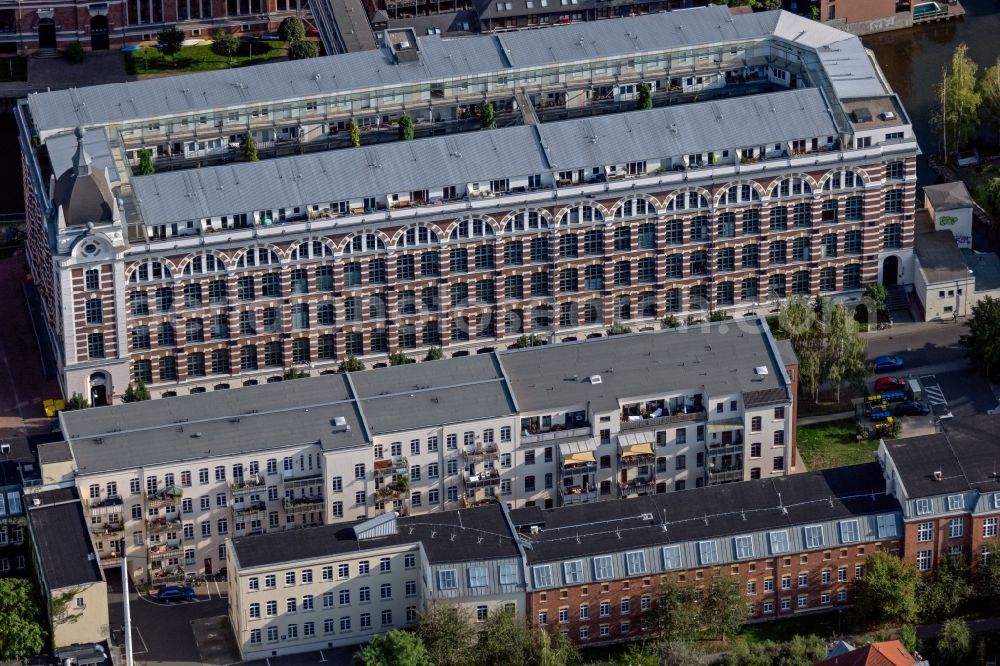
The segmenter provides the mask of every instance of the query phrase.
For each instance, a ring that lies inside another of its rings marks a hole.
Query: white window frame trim
[[[844,520],[839,522],[838,528],[840,539],[842,544],[860,543],[861,538],[859,521],[856,519],[851,519],[849,520]],[[853,525],[853,538],[849,539],[846,528]]]
[[[715,564],[719,562],[719,555],[716,541],[712,540],[698,541],[698,549],[699,561],[701,565]],[[707,555],[711,554],[711,560]]]
[[[751,559],[755,557],[755,550],[752,535],[742,535],[740,536],[733,537],[733,542],[735,551],[736,559],[740,560]],[[741,541],[747,548],[745,551],[741,546]]]
[[[772,554],[782,554],[790,552],[790,539],[788,530],[776,530],[768,532],[769,545]],[[784,540],[784,548],[782,549],[777,547],[775,536],[780,534]]]
[[[812,525],[807,525],[803,526],[803,546],[805,549],[820,548],[825,547],[825,536],[823,532],[823,528],[821,524],[814,524]],[[818,530],[819,538],[819,543],[814,545],[809,543],[809,531],[814,529]]]

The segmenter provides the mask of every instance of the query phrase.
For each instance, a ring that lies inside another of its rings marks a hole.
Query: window
[[[790,549],[789,540],[789,536],[787,530],[769,532],[769,541],[772,554],[788,553]]]
[[[668,570],[681,568],[682,564],[682,560],[680,546],[665,546],[662,550],[664,568]]]
[[[841,543],[853,543],[859,541],[860,537],[859,532],[859,525],[857,520],[850,520],[846,521],[841,521],[839,524]]]
[[[448,570],[438,570],[438,588],[442,590],[449,590],[457,588],[456,576],[456,572],[453,568]]]
[[[630,576],[639,575],[646,573],[645,558],[645,553],[642,551],[626,552],[626,561],[627,571]]]
[[[931,513],[931,503],[930,499],[923,498],[915,500],[915,511],[917,515],[927,515]]]
[[[87,337],[88,358],[96,359],[105,357],[105,348],[104,337],[102,333],[89,333]]]
[[[540,565],[538,566],[533,566],[532,571],[534,582],[537,587],[547,587],[552,586],[552,574],[550,565]]]
[[[612,556],[600,556],[593,558],[594,576],[596,580],[607,580],[614,577],[614,570]]]
[[[964,509],[964,499],[962,495],[951,495],[947,497],[948,511],[958,511]]]
[[[698,543],[698,547],[700,563],[703,565],[715,563],[719,561],[716,542],[712,541],[702,541]]]
[[[740,536],[734,538],[734,543],[737,559],[748,559],[754,557],[754,550],[752,537],[748,536]]]
[[[818,548],[824,546],[824,540],[822,526],[817,525],[803,527],[804,543],[807,548]]]
[[[929,522],[926,522],[918,524],[917,535],[917,542],[930,542],[933,537],[933,523]]]
[[[877,526],[878,538],[883,539],[897,536],[896,523],[895,516],[890,514],[885,514],[877,516]]]
[[[485,587],[488,583],[488,574],[485,566],[478,565],[476,566],[470,566],[468,570],[469,588]]]
[[[931,550],[923,550],[918,552],[916,558],[918,570],[923,571],[929,571],[931,567]]]
[[[949,538],[959,538],[963,536],[964,526],[964,522],[963,518],[954,518],[949,521]]]
[[[517,566],[513,564],[499,564],[499,581],[501,585],[512,585],[517,584],[518,581]]]

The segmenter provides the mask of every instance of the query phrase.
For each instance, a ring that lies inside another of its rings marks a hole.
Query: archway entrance
[[[109,49],[109,43],[108,20],[106,16],[102,15],[96,15],[91,18],[90,26],[91,36],[91,46],[92,50],[105,50]]]
[[[887,287],[896,285],[898,280],[899,260],[897,256],[889,256],[883,261],[882,284]]]
[[[52,49],[56,48],[56,32],[54,20],[49,18],[39,19],[37,28],[38,30],[38,36],[39,48],[46,49]]]
[[[91,375],[90,380],[90,406],[95,407],[104,406],[108,405],[108,398],[110,386],[105,373],[99,372]]]

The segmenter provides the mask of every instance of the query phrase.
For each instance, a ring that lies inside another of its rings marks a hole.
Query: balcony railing
[[[174,556],[180,557],[183,554],[180,545],[160,544],[161,545],[151,546],[148,550],[150,560],[159,560]]]
[[[146,520],[147,531],[154,534],[172,530],[180,530],[182,526],[181,520],[169,520],[163,517],[152,520]]]
[[[101,566],[116,566],[121,564],[122,555],[121,551],[101,551],[99,555],[99,561]]]
[[[404,456],[397,456],[393,458],[376,460],[374,464],[374,473],[377,478],[382,478],[396,474],[406,474],[408,471],[408,459]]]
[[[563,465],[561,473],[565,476],[584,474],[592,474],[597,472],[597,462],[592,462],[590,463],[572,463]]]
[[[479,474],[469,474],[467,471],[464,475],[464,482],[466,487],[471,489],[499,485],[500,483],[500,475],[498,471],[494,470],[487,470]]]
[[[522,433],[521,442],[525,444],[555,440],[576,437],[583,437],[592,435],[592,429],[589,424],[581,427],[555,429],[538,433]]]
[[[743,480],[743,469],[740,467],[726,467],[713,470],[709,469],[707,473],[708,479],[708,483],[711,485],[728,482],[739,481]]]
[[[175,505],[179,503],[183,493],[182,489],[177,486],[172,486],[147,495],[147,504],[148,508],[157,508]]]
[[[495,444],[477,445],[473,450],[463,450],[462,455],[466,462],[483,462],[487,460],[495,460],[499,459],[500,453],[498,448]]]
[[[594,486],[587,487],[577,486],[564,486],[559,489],[563,505],[570,505],[598,500],[598,488]]]
[[[266,486],[266,480],[261,475],[253,475],[230,484],[230,490],[233,497],[245,495],[260,490]]]
[[[283,483],[284,488],[289,489],[323,484],[323,478],[322,474],[309,475],[311,476],[284,478]]]
[[[484,496],[480,496],[478,490],[473,492],[471,495],[467,493],[462,495],[462,504],[464,508],[469,508],[478,506],[482,506],[499,502],[499,494],[497,488],[489,487],[485,489]]]
[[[122,498],[118,496],[114,496],[101,500],[88,500],[91,515],[104,515],[122,513],[124,503]]]
[[[620,456],[620,462],[622,467],[630,467],[653,464],[655,460],[655,455],[651,454],[640,454],[638,455]]]
[[[640,479],[636,479],[625,483],[619,482],[619,486],[622,496],[628,496],[640,494],[651,494],[655,493],[656,487],[656,483],[655,479],[648,480]]]
[[[287,514],[298,514],[322,510],[323,506],[323,496],[313,496],[293,499],[284,498],[284,508]]]
[[[266,514],[266,503],[263,501],[255,501],[257,502],[237,503],[230,506],[234,517],[251,518]]]
[[[621,430],[637,430],[657,427],[681,423],[701,421],[707,420],[707,412],[702,408],[696,411],[690,407],[687,412],[679,412],[674,414],[657,417],[642,417],[632,420],[625,419],[621,424]]]
[[[124,524],[121,522],[113,522],[109,521],[90,525],[91,534],[92,533],[97,536],[112,536],[121,534],[124,530]]]
[[[742,454],[744,450],[742,440],[723,445],[721,444],[713,445],[711,444],[707,447],[709,456],[735,455]]]

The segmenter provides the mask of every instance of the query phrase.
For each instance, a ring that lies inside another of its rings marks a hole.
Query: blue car
[[[905,401],[896,406],[896,414],[900,416],[915,416],[926,415],[930,413],[930,407],[925,403],[914,401]]]
[[[875,358],[874,363],[874,370],[877,372],[890,371],[902,367],[904,363],[903,359],[897,356],[883,355]]]
[[[193,588],[189,586],[165,586],[160,588],[157,594],[157,599],[162,602],[168,602],[178,600],[191,600],[195,595]]]

